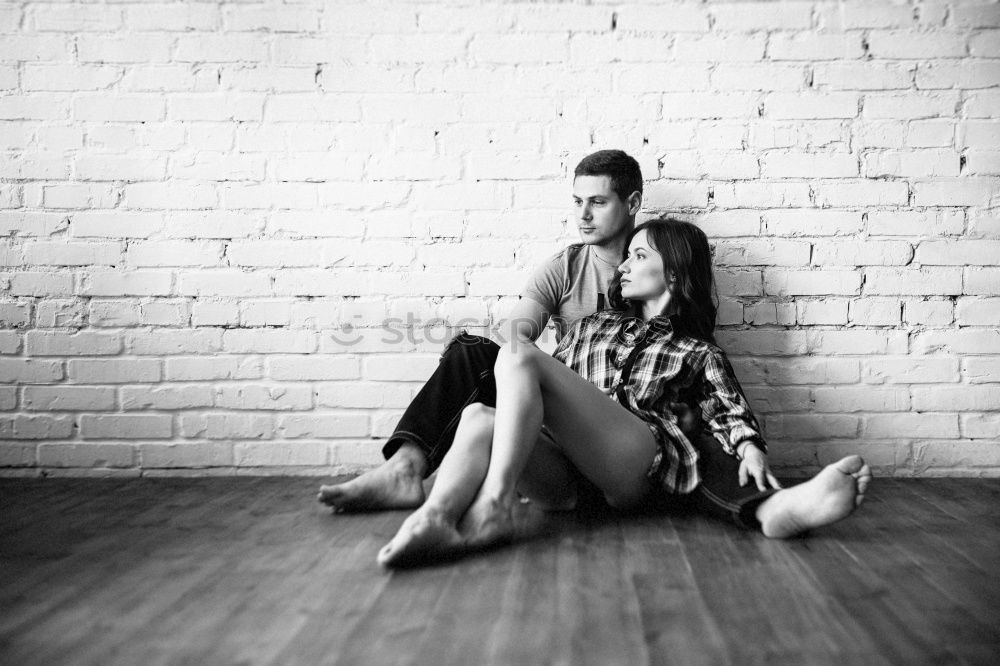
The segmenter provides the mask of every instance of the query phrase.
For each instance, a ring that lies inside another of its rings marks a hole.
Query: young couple
[[[663,218],[634,226],[642,195],[642,178],[637,162],[622,151],[606,150],[589,155],[576,167],[573,185],[576,218],[583,243],[563,249],[535,272],[512,314],[503,348],[487,339],[461,334],[448,345],[434,374],[412,402],[384,448],[385,464],[348,482],[320,488],[319,500],[342,512],[416,508],[377,557],[384,566],[404,566],[441,559],[504,542],[513,536],[512,509],[522,494],[549,511],[572,509],[584,487],[596,488],[611,507],[626,510],[679,502],[780,539],[845,518],[861,503],[872,473],[859,456],[844,457],[804,483],[784,490],[770,471],[761,432],[724,352],[714,344],[715,308],[710,248],[704,233],[691,223]],[[551,357],[533,344],[551,317],[555,319],[559,346]],[[438,477],[426,499],[421,481],[436,469]],[[682,428],[686,404],[701,418]]]

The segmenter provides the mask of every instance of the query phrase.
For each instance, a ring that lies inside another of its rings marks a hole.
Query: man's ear
[[[634,216],[639,212],[642,202],[642,193],[638,191],[634,191],[626,200],[627,208],[629,214]]]

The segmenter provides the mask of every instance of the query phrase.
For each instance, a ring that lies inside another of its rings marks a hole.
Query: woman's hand
[[[738,473],[740,487],[745,486],[751,477],[755,480],[757,486],[760,491],[767,490],[767,484],[776,489],[780,489],[782,486],[770,471],[766,456],[761,450],[752,443],[742,444],[741,459]]]

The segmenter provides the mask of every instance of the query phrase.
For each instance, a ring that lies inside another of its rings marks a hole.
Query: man
[[[576,320],[606,307],[606,290],[623,256],[626,238],[635,226],[635,217],[641,206],[643,183],[640,169],[636,160],[620,150],[602,150],[583,158],[574,171],[573,198],[576,219],[582,243],[569,246],[544,262],[529,280],[501,335],[509,344],[533,344],[552,319],[559,339]],[[462,333],[449,343],[435,372],[411,403],[382,450],[387,462],[349,482],[320,488],[319,500],[342,511],[416,508],[424,502],[423,480],[437,468],[451,444],[463,408],[476,401],[495,407],[496,390],[492,371],[500,346],[491,340]]]

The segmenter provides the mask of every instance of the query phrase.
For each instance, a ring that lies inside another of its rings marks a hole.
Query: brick
[[[962,283],[961,269],[953,268],[892,268],[872,267],[865,270],[864,293],[868,295],[956,295],[961,293]]]
[[[121,78],[123,73],[121,68],[112,66],[82,66],[51,64],[25,64],[21,88],[25,91],[65,91],[70,92],[108,89]]]
[[[250,273],[236,270],[215,269],[198,272],[183,272],[177,275],[177,295],[203,297],[210,296],[228,296],[237,297],[270,296],[272,292],[272,284],[269,276],[262,273]]]
[[[233,444],[229,442],[187,442],[183,443],[140,443],[138,447],[142,469],[157,468],[197,468],[226,467],[234,465]]]
[[[745,387],[746,396],[754,413],[759,414],[796,412],[811,410],[810,389],[806,387],[789,387],[755,386],[753,387]]]
[[[320,8],[298,7],[280,7],[235,5],[223,7],[223,29],[228,32],[255,31],[304,33],[315,32],[319,29]]]
[[[327,439],[336,438],[359,437],[368,435],[370,430],[368,414],[359,413],[353,414],[345,413],[336,414],[293,414],[281,416],[278,421],[278,432],[281,437],[292,439],[307,438]]]
[[[903,353],[907,352],[907,333],[898,331],[874,330],[830,330],[814,329],[806,332],[807,340],[807,349],[809,353],[836,354],[849,354],[853,355],[870,354]]]
[[[80,428],[81,436],[85,439],[169,439],[172,435],[172,417],[168,415],[139,414],[125,415],[120,414],[110,415],[91,415],[85,414],[80,417]]]
[[[115,388],[106,387],[57,386],[25,386],[22,401],[24,409],[31,411],[101,411],[114,410],[116,406]]]
[[[321,384],[317,387],[317,406],[352,409],[381,408],[402,409],[408,406],[412,398],[413,392],[409,384],[394,382],[352,381],[354,382],[333,382]]]
[[[27,303],[16,303],[0,302],[0,327],[23,327],[28,325],[31,318],[31,304]]]
[[[908,203],[909,197],[909,191],[906,183],[883,181],[857,181],[839,180],[837,181],[821,181],[816,186],[816,203],[821,206],[869,206],[902,205]]]
[[[996,450],[996,441],[981,442],[960,440],[947,441],[914,441],[911,465],[918,474],[933,474],[938,470],[946,471],[950,473],[974,474],[976,467],[990,467],[991,454]]]
[[[36,446],[34,443],[30,444],[23,444],[12,442],[0,442],[0,467],[8,468],[13,467],[34,467],[36,462]]]
[[[803,325],[846,325],[848,320],[848,301],[844,299],[823,299],[818,301],[808,300],[800,300],[796,302],[796,322]]]
[[[24,250],[26,263],[36,265],[69,266],[96,265],[118,265],[121,261],[123,249],[121,243],[60,242],[34,242],[25,244]]]
[[[969,40],[969,54],[976,57],[991,58],[995,58],[1000,57],[1000,30],[984,30],[972,35]]]
[[[966,153],[966,160],[965,173],[972,175],[1000,175],[1000,151],[968,150]]]
[[[80,294],[88,296],[162,296],[171,295],[173,277],[170,273],[147,271],[117,272],[96,272],[83,273],[80,285]]]
[[[718,212],[709,212],[705,213],[693,222],[703,230],[709,238],[725,237],[756,236],[760,235],[761,216],[759,211],[751,210],[727,210]]]
[[[175,356],[165,359],[164,379],[168,381],[194,381],[260,379],[264,376],[262,361],[256,357],[245,357],[227,356],[211,358],[197,357],[179,357]]]
[[[277,34],[271,36],[270,41],[272,45],[272,61],[277,64],[311,64],[343,61],[353,61],[359,53],[365,52],[367,45],[366,37],[347,37],[340,35],[330,38],[311,38],[298,35]],[[253,60],[264,60],[260,56]],[[259,42],[259,35],[254,37]]]
[[[199,34],[197,35],[185,35],[177,38],[173,59],[178,62],[261,62],[266,60],[268,52],[267,42],[256,35],[226,34]]]
[[[903,320],[906,324],[922,326],[948,326],[954,321],[953,302],[949,299],[931,299],[921,300],[909,299],[904,301]]]
[[[309,183],[299,183],[251,184],[226,184],[219,187],[223,205],[230,209],[270,209],[274,207],[295,209],[314,208],[317,196],[317,190],[316,185]]]
[[[43,443],[38,446],[38,464],[43,467],[76,468],[129,468],[135,465],[135,450],[131,444],[77,443]]]
[[[848,316],[850,323],[863,326],[897,326],[901,323],[903,306],[900,300],[895,298],[875,298],[870,297],[850,301]]]
[[[123,301],[117,299],[107,300],[92,299],[90,303],[89,322],[92,327],[123,327],[144,325],[159,326],[188,326],[190,318],[187,301],[177,301],[161,299],[141,301],[137,300]]]
[[[211,299],[196,299],[192,305],[191,324],[196,327],[238,325],[240,321],[239,306],[237,301],[233,300],[226,301]]]
[[[902,236],[932,236],[957,235],[963,232],[965,225],[964,217],[961,211],[941,210],[907,211],[880,211],[874,210],[867,213],[867,232],[873,235]]]
[[[80,62],[113,63],[165,63],[171,60],[171,51],[173,43],[173,37],[169,35],[148,34],[127,34],[121,37],[110,37],[106,35],[85,35],[77,36],[76,43],[77,56]],[[212,37],[205,36],[206,41]]]
[[[963,377],[969,384],[1000,383],[1000,358],[980,357],[971,357],[962,359],[961,368]]]
[[[976,90],[966,94],[964,108],[966,117],[971,118],[993,118],[1000,114],[1000,91],[980,90]]]
[[[860,213],[854,212],[810,210],[770,210],[763,213],[764,227],[768,235],[787,236],[815,236],[852,235],[858,233],[862,226],[862,217]]]
[[[906,145],[910,147],[931,147],[952,146],[955,141],[956,125],[952,120],[948,119],[940,120],[922,120],[910,122],[907,129]]]
[[[891,176],[918,177],[943,176],[958,176],[960,171],[959,154],[953,149],[933,150],[886,151],[867,154],[864,158],[864,175],[871,177]]]
[[[124,194],[123,207],[131,209],[194,209],[215,207],[219,201],[215,190],[210,184],[141,183],[124,186]]]
[[[216,390],[216,407],[224,409],[255,410],[285,410],[312,409],[312,389],[308,386],[294,386],[286,384],[241,384],[232,386],[224,385],[218,386]]]
[[[995,179],[966,177],[964,178],[939,178],[932,181],[918,181],[913,183],[913,204],[919,206],[986,206],[1000,191],[1000,183]]]
[[[979,385],[975,386],[957,386],[914,387],[912,391],[913,409],[920,411],[958,411],[962,412],[995,411],[1000,407],[1000,386]]]
[[[159,360],[112,358],[107,359],[71,359],[67,361],[67,375],[70,382],[85,384],[128,384],[136,382],[150,382],[161,381],[161,365]]]
[[[876,90],[907,89],[912,87],[917,66],[907,63],[883,62],[833,62],[831,63],[817,63],[813,70],[813,85],[819,89],[827,88],[834,90]]]
[[[223,439],[273,439],[275,430],[273,416],[264,414],[205,413],[207,414],[185,414],[180,417],[180,433],[182,437],[214,440]]]
[[[910,410],[909,390],[905,387],[873,388],[867,387],[818,387],[813,390],[815,409],[820,412],[903,412]]]
[[[724,62],[717,65],[710,73],[711,89],[725,92],[734,91],[798,91],[807,85],[808,71],[804,66],[796,64],[765,62],[749,64]],[[780,103],[776,108],[783,113],[789,113],[793,108],[790,97],[785,95],[779,98]]]
[[[39,383],[56,382],[62,380],[64,376],[63,365],[61,361],[53,361],[24,358],[0,358],[0,381],[5,382],[28,383]]]
[[[918,89],[943,89],[956,88],[967,89],[990,88],[995,87],[1000,79],[1000,64],[990,62],[963,61],[959,62],[936,62],[920,63],[916,73],[916,85]]]
[[[766,294],[775,295],[850,295],[859,293],[862,285],[861,274],[855,271],[818,270],[808,271],[778,270],[764,270],[764,289]]]
[[[755,358],[734,360],[733,364],[739,377],[745,382],[760,381],[776,386],[815,384],[856,384],[860,376],[859,361],[855,359],[811,357],[792,357],[777,359],[765,359]]]
[[[949,14],[950,25],[960,28],[987,28],[1000,26],[1000,12],[995,5],[987,3],[970,3],[963,5],[958,5],[952,8]]]
[[[464,35],[426,34],[410,35],[373,35],[368,40],[368,61],[383,63],[434,63],[451,62],[468,57],[475,62],[503,63],[508,62],[521,62],[515,57],[518,48],[536,51],[525,55],[523,62],[548,62],[547,57],[555,57],[560,49],[549,44],[544,37],[515,36],[521,39],[503,40],[494,35],[477,35],[472,45]],[[497,48],[495,53],[488,53],[493,48]],[[563,42],[562,50],[566,49]]]
[[[235,464],[240,467],[250,468],[267,466],[283,468],[293,466],[328,466],[329,454],[328,446],[322,442],[241,442],[234,445],[234,452]]]
[[[118,180],[130,181],[162,179],[166,173],[166,159],[160,155],[129,156],[89,153],[81,153],[75,158],[74,173],[79,180],[93,180],[97,181]],[[77,213],[73,219],[82,219],[85,215],[97,218],[123,218],[125,214],[96,212],[92,213]]]
[[[56,61],[67,62],[73,59],[73,50],[72,41],[68,36],[58,35],[28,35],[6,34],[0,45],[0,60],[7,61]]]
[[[720,62],[747,61],[760,61],[764,57],[766,38],[764,34],[747,35],[728,33],[721,34],[680,34],[675,38],[673,51],[675,59]]]
[[[122,409],[126,411],[139,410],[171,410],[192,409],[212,407],[214,400],[213,391],[210,386],[158,386],[126,386],[121,389],[121,399]]]
[[[956,317],[959,324],[965,326],[996,326],[1000,321],[1000,298],[962,298],[958,300],[956,311]]]
[[[909,120],[944,117],[953,117],[959,101],[957,92],[921,93],[915,92],[896,92],[879,93],[873,92],[864,94],[862,117],[866,119],[886,119]]]
[[[756,296],[763,295],[762,270],[738,270],[721,268],[714,271],[715,281],[719,294],[725,296]]]
[[[864,381],[870,383],[908,384],[921,383],[939,384],[959,381],[959,360],[954,357],[936,357],[903,356],[872,359],[865,363]]]
[[[843,415],[811,414],[787,414],[783,415],[767,415],[765,419],[765,433],[768,438],[781,439],[805,439],[856,438],[859,427],[859,418],[855,416]]]
[[[768,330],[728,331],[718,331],[717,339],[720,346],[728,353],[734,355],[747,355],[792,356],[806,353],[807,347],[806,335],[804,331]]]
[[[64,439],[72,436],[74,429],[74,419],[70,416],[49,416],[18,415],[9,417],[0,417],[0,439],[33,440]]]
[[[739,323],[746,323],[758,326],[771,324],[784,325],[793,325],[795,321],[795,303],[760,302],[744,306],[743,314]]]
[[[852,143],[860,149],[869,148],[903,148],[906,144],[907,125],[898,121],[861,119],[852,125]]]
[[[125,332],[125,349],[127,353],[135,355],[169,355],[189,353],[214,354],[220,352],[222,347],[222,338],[221,331],[210,329],[154,329],[146,332],[130,331]]]
[[[474,36],[468,47],[468,57],[475,62],[499,64],[548,63],[564,62],[568,56],[568,39],[561,35],[548,35],[542,36],[526,34],[486,35],[481,34]],[[418,61],[424,62],[444,59],[450,60],[453,52],[448,41],[437,38],[435,42],[442,41],[440,50],[434,49],[428,53],[424,50],[430,43],[414,44],[421,56]],[[376,36],[372,41],[372,48],[378,59],[378,54],[384,47]],[[392,41],[398,41],[400,37],[394,36]]]
[[[167,238],[187,238],[224,239],[241,238],[258,233],[263,229],[265,217],[263,213],[220,211],[208,212],[170,212],[167,216],[163,231]],[[292,212],[282,211],[271,214],[276,217]]]
[[[824,240],[813,244],[812,263],[819,266],[908,265],[913,257],[913,249],[909,243],[900,241],[830,241]]]
[[[855,118],[858,114],[858,94],[850,92],[826,93],[791,93],[775,92],[767,95],[764,102],[764,116],[770,118],[805,119],[846,118]]]
[[[900,414],[882,414],[870,415],[864,418],[862,428],[862,437],[877,439],[894,439],[918,437],[928,437],[955,438],[959,437],[958,419],[956,414],[930,414],[902,413]]]
[[[31,16],[34,30],[41,32],[53,31],[74,33],[81,32],[113,32],[122,27],[123,11],[120,7],[94,6],[69,5],[34,6]]]
[[[19,180],[62,179],[69,177],[70,166],[69,161],[59,155],[45,152],[16,155],[0,164],[0,178]]]
[[[33,330],[25,333],[25,349],[27,354],[33,356],[51,356],[114,355],[120,353],[122,346],[121,336],[117,334],[98,332],[81,332],[73,333],[58,331],[45,331]]]
[[[161,229],[163,225],[163,216],[156,213],[139,213],[95,212],[78,212],[73,214],[71,220],[71,236],[79,238],[147,238]]]
[[[878,59],[919,59],[942,58],[960,58],[966,54],[965,41],[960,33],[948,33],[939,30],[925,33],[910,31],[891,31],[873,30],[868,35],[868,53]]]
[[[720,184],[714,187],[715,204],[722,208],[794,208],[811,206],[809,185],[805,183],[774,181],[763,181],[761,182],[740,182]]]
[[[644,190],[644,203],[649,206],[657,208],[666,208],[670,209],[695,207],[704,208],[708,201],[708,185],[703,182],[692,182],[673,180],[666,180],[662,179],[646,183]]]
[[[917,246],[916,251],[915,261],[924,265],[1000,265],[1000,241],[971,240],[967,241],[959,241],[943,240],[941,241],[923,241]]]
[[[69,116],[70,102],[61,95],[49,95],[33,94],[29,96],[6,95],[0,99],[0,120],[64,120]]]
[[[59,208],[73,209],[78,208],[90,208],[94,209],[115,207],[120,195],[120,188],[104,183],[99,184],[79,183],[61,183],[42,186],[42,205],[46,208],[52,209]]]
[[[651,5],[624,5],[617,10],[617,30],[639,32],[657,31],[668,32],[708,32],[709,22],[707,8],[684,3],[659,3]]]
[[[960,415],[960,430],[962,437],[973,438],[994,439],[1000,431],[1000,414],[964,414]]]
[[[220,27],[219,7],[200,4],[145,4],[138,6],[126,6],[127,25],[133,30],[140,31],[173,31],[182,32],[203,30],[212,31]]]
[[[808,4],[796,3],[747,2],[713,5],[710,10],[714,20],[714,29],[724,32],[730,32],[764,30],[805,29],[810,27],[812,19],[811,15],[812,9]]]
[[[316,334],[312,331],[274,330],[261,330],[225,330],[222,335],[223,349],[228,353],[308,353],[316,350]]]
[[[959,123],[959,132],[958,145],[970,148],[979,148],[994,149],[1000,139],[1000,123],[988,121],[971,120]]]
[[[266,375],[272,379],[282,381],[327,380],[338,379],[359,379],[361,375],[359,358],[339,355],[326,356],[311,354],[302,356],[288,355],[272,355],[267,358],[267,368]]]
[[[218,243],[178,241],[138,241],[129,244],[125,257],[127,265],[141,267],[194,266],[216,267],[220,264],[224,248]]]
[[[17,332],[11,331],[0,331],[0,354],[15,354],[20,350],[21,344],[20,336]]]
[[[848,154],[826,153],[822,154],[776,151],[766,153],[761,156],[761,176],[770,178],[797,177],[805,173],[817,178],[853,177],[858,175],[858,161],[856,156]]]
[[[810,244],[805,242],[772,239],[757,241],[720,241],[715,243],[715,250],[713,255],[714,265],[719,266],[786,265],[808,265],[810,254]]]
[[[169,100],[167,112],[169,118],[174,121],[260,121],[264,113],[265,96],[261,95],[250,95],[209,93],[189,96],[172,96]]]
[[[71,295],[73,291],[73,276],[66,273],[46,273],[26,271],[6,275],[2,277],[9,278],[9,288],[6,293],[10,296],[21,296],[44,297],[67,296]]]
[[[748,118],[756,113],[757,97],[754,93],[720,93],[697,92],[693,93],[667,93],[662,96],[663,114],[665,118],[675,119],[690,118],[696,119],[711,118]]]
[[[966,328],[955,330],[931,330],[915,333],[913,337],[913,351],[922,354],[943,352],[957,354],[995,354],[1000,353],[1000,329],[992,328],[986,329]]]
[[[847,60],[859,58],[864,54],[861,37],[859,33],[822,33],[805,32],[801,33],[777,33],[770,36],[767,52],[772,60]]]

